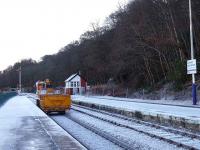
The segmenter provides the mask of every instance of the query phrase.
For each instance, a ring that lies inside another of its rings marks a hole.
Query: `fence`
[[[94,95],[109,96],[123,97],[127,97],[125,98],[129,97],[129,93],[130,93],[128,88],[124,89],[125,88],[115,87],[108,87],[101,85],[103,86],[94,86],[89,89],[87,89],[86,94],[89,95]]]

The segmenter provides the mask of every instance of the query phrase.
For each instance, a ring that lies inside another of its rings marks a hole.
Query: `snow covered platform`
[[[137,118],[145,121],[149,121],[159,123],[164,125],[168,125],[176,127],[184,128],[195,131],[200,131],[200,107],[196,107],[188,106],[162,104],[150,103],[136,101],[132,100],[126,101],[126,99],[120,98],[113,98],[93,96],[88,97],[86,96],[72,96],[73,102],[75,104],[91,107],[116,113],[131,117]]]
[[[0,145],[0,150],[7,150],[15,149],[26,150],[41,149],[50,150],[75,150],[86,149],[51,119],[32,103],[29,99],[24,96],[15,96],[6,102],[0,109],[0,138],[1,136]]]

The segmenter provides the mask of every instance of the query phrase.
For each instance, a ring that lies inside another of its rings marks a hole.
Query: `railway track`
[[[115,144],[124,149],[129,150],[135,150],[135,146],[129,145],[131,144],[125,144],[127,143],[123,141],[114,137],[111,135],[103,131],[102,131],[95,127],[85,122],[83,122],[77,119],[75,119],[71,117],[66,117],[68,118],[80,125],[89,130],[97,134],[98,135],[99,135],[109,141]]]
[[[79,113],[82,115],[88,116],[102,121],[108,123],[112,126],[113,126],[130,130],[130,132],[134,131],[145,135],[158,140],[166,142],[172,145],[176,145],[179,148],[181,148],[193,150],[200,150],[200,134],[196,134],[186,131],[184,131],[155,124],[138,120],[120,115],[107,112],[83,106],[73,104],[71,110]],[[68,114],[64,116],[78,124],[104,138],[113,143],[114,143],[124,149],[140,149],[134,142],[132,143],[123,138],[119,136],[117,137],[113,134],[111,134],[102,130],[96,126],[89,123],[73,117],[72,117]]]
[[[74,105],[73,104],[72,109],[72,110],[91,117],[111,124],[112,125],[127,129],[128,130],[137,132],[148,136],[177,146],[177,147],[181,147],[185,149],[196,150],[200,150],[200,135],[192,133],[171,128],[162,126],[155,124],[129,118],[116,114],[111,113],[82,106]],[[127,144],[128,142],[123,139],[107,134],[109,133],[104,132],[89,124],[76,119],[70,118],[71,119],[76,122],[88,129],[91,130],[97,134],[99,134],[108,140],[109,140],[116,144],[125,149],[135,149],[137,148],[133,146],[135,145]]]

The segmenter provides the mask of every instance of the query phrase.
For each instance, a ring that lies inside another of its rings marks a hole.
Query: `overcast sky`
[[[124,4],[129,0],[0,0],[0,66],[0,70],[4,69],[18,61],[25,58],[31,58],[37,60],[39,60],[43,55],[56,53],[63,47],[74,40],[78,40],[81,34],[91,28],[91,23],[96,22],[102,23],[108,15],[118,9],[119,3]]]

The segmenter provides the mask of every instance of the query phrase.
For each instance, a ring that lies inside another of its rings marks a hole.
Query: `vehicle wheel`
[[[40,109],[40,100],[38,99],[37,99],[36,104]]]
[[[65,111],[61,111],[60,114],[63,115],[65,114]]]

